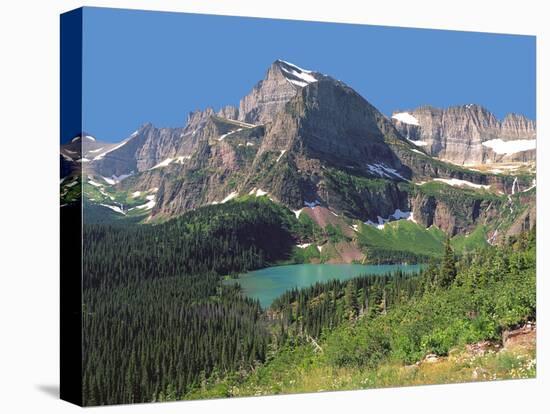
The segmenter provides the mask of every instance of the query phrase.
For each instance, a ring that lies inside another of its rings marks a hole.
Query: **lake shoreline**
[[[407,274],[418,273],[426,265],[420,264],[384,264],[376,265],[370,264],[366,265],[358,264],[309,264],[291,264],[272,266],[239,274],[237,278],[225,279],[221,283],[230,284],[240,284],[244,295],[259,300],[262,308],[267,309],[275,299],[287,291],[295,288],[300,289],[309,287],[318,283],[324,283],[333,280],[346,281],[357,277],[382,275],[400,271]]]

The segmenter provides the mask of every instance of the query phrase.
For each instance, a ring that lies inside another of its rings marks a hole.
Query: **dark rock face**
[[[433,225],[439,228],[451,236],[466,233],[474,229],[478,223],[486,223],[498,216],[498,209],[501,205],[499,201],[486,200],[479,198],[463,198],[459,203],[451,201],[444,197],[440,197],[419,193],[411,199],[411,209],[414,213],[415,220],[424,226],[429,227]]]
[[[393,113],[392,120],[400,133],[411,140],[419,142],[430,154],[444,160],[459,164],[480,164],[489,162],[510,161],[526,161],[535,160],[535,150],[519,151],[511,153],[496,152],[489,146],[482,143],[499,139],[503,141],[524,140],[536,140],[536,124],[522,115],[510,114],[500,121],[486,109],[478,105],[472,104],[441,109],[428,106],[418,108],[411,111]]]

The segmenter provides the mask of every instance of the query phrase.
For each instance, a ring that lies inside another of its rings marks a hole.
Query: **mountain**
[[[268,69],[265,76],[237,106],[227,106],[216,112],[211,108],[190,113],[184,128],[159,128],[147,123],[118,144],[107,144],[83,136],[61,147],[63,186],[74,186],[77,180],[70,177],[82,171],[82,185],[85,201],[123,216],[140,217],[147,222],[164,221],[204,206],[247,197],[265,197],[292,210],[301,221],[308,218],[323,229],[334,228],[344,237],[314,241],[322,244],[340,260],[363,260],[364,256],[359,247],[360,224],[370,225],[379,232],[389,222],[407,219],[422,231],[434,225],[450,236],[468,235],[483,226],[487,239],[492,242],[505,236],[510,229],[522,229],[534,226],[534,163],[500,167],[500,161],[534,160],[533,149],[509,155],[499,154],[501,147],[531,145],[535,135],[535,124],[520,115],[510,115],[501,122],[486,110],[476,105],[441,110],[428,107],[387,117],[348,85],[327,75],[305,69],[278,59]],[[494,161],[494,170],[481,170],[454,165]],[[65,187],[62,194],[74,194]],[[298,240],[304,244],[315,240]]]
[[[423,148],[430,154],[443,160],[459,164],[476,164],[517,161],[521,162],[534,161],[536,154],[536,123],[522,115],[514,114],[508,114],[501,122],[485,108],[474,104],[470,104],[444,109],[435,108],[430,106],[424,106],[410,111],[392,113],[392,121],[401,134]]]

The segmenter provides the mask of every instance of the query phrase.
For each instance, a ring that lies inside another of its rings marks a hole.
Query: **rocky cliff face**
[[[502,202],[498,201],[485,199],[481,197],[466,197],[462,196],[460,202],[448,198],[440,195],[428,195],[420,192],[411,198],[411,209],[414,213],[415,220],[419,223],[426,227],[435,226],[439,228],[450,236],[467,233],[473,230],[475,226],[481,223],[485,224],[498,217],[499,214],[498,209],[502,206]]]
[[[478,164],[503,161],[526,161],[535,159],[534,142],[536,135],[536,127],[535,122],[521,115],[509,114],[501,122],[486,109],[478,105],[472,104],[441,109],[427,106],[404,112],[395,112],[392,116],[392,120],[401,134],[425,149],[429,154],[444,160],[459,164]],[[524,141],[519,144],[515,141]]]
[[[244,122],[256,124],[262,124],[271,121],[290,99],[295,96],[299,86],[293,84],[287,80],[283,73],[281,63],[275,62],[269,69],[264,80],[260,81],[253,89],[250,94],[244,97],[241,101],[239,107],[239,120]]]
[[[253,124],[265,124],[271,122],[290,100],[304,87],[326,77],[325,75],[304,69],[290,63],[280,60],[276,60],[269,68],[264,79],[260,81],[255,85],[250,93],[241,99],[238,107],[230,106],[223,107],[217,114],[221,117]]]
[[[354,169],[356,173],[379,178],[384,177],[399,181],[409,174],[409,170],[403,166],[389,144],[396,140],[407,145],[384,116],[356,92],[339,81],[326,77],[302,88],[285,106],[266,127],[266,132],[253,164],[253,169],[248,179],[249,186],[258,186],[267,191],[277,199],[294,208],[300,208],[307,202],[317,201],[340,210],[336,196],[331,198],[326,186],[326,172],[328,168],[339,168]],[[264,173],[265,168],[277,173]],[[361,216],[368,216],[369,212],[362,212]],[[400,205],[396,204],[391,212]]]

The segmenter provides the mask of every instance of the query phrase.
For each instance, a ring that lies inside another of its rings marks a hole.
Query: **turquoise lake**
[[[313,285],[317,282],[325,282],[333,279],[346,280],[362,275],[376,275],[398,270],[408,273],[420,271],[423,265],[371,265],[349,264],[300,264],[271,267],[245,273],[240,275],[238,279],[228,280],[224,283],[239,283],[245,295],[259,300],[262,307],[266,308],[279,296],[287,290],[294,288],[303,288]]]

